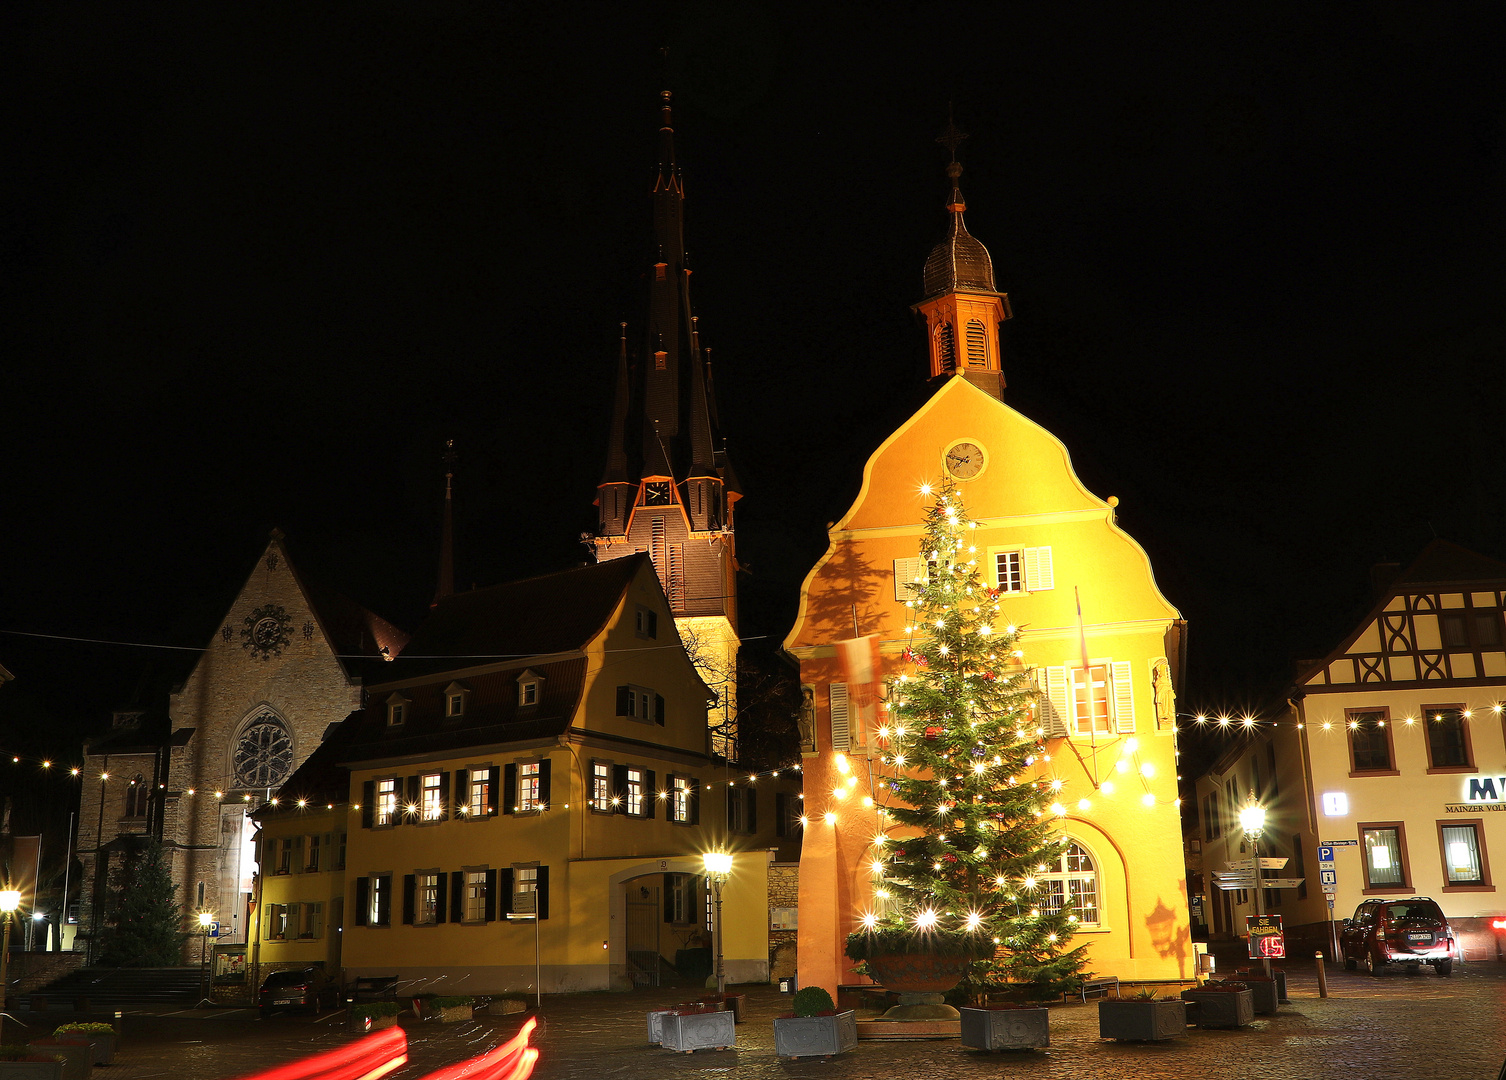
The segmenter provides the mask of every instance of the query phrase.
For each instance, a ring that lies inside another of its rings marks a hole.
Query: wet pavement
[[[690,996],[684,989],[642,989],[629,994],[587,994],[547,998],[534,1044],[541,1049],[537,1080],[661,1080],[665,1077],[728,1072],[753,1078],[857,1080],[961,1080],[1015,1076],[1057,1080],[1226,1078],[1230,1080],[1496,1080],[1506,1057],[1506,963],[1475,963],[1456,969],[1452,979],[1390,972],[1379,978],[1330,970],[1330,998],[1320,999],[1312,966],[1288,968],[1290,1005],[1240,1031],[1188,1031],[1188,1037],[1158,1044],[1116,1044],[1098,1038],[1096,1002],[1054,1005],[1050,1049],[990,1054],[965,1049],[955,1040],[919,1042],[861,1042],[857,1051],[828,1060],[781,1061],[773,1055],[772,1019],[788,1009],[790,999],[765,986],[735,988],[747,993],[746,1021],[737,1028],[738,1049],[678,1054],[647,1045],[645,1013]],[[353,1037],[345,1030],[343,1013],[261,1019],[250,1009],[220,1009],[125,1015],[123,1044],[114,1064],[97,1074],[98,1080],[186,1077],[226,1080],[334,1047]],[[402,1019],[410,1039],[410,1064],[390,1076],[407,1080],[484,1051],[516,1033],[524,1016],[487,1017],[448,1026],[407,1016]],[[17,1016],[39,1034],[72,1017],[64,1012]],[[7,1021],[8,1042],[22,1034]]]

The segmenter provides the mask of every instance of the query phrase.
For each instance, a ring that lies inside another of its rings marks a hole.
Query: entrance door
[[[640,878],[626,883],[627,899],[627,956],[629,973],[634,986],[659,986],[660,958],[659,934],[662,919],[660,889],[656,878]]]

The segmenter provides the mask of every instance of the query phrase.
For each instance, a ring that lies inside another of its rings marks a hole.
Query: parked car
[[[261,985],[258,1000],[261,1015],[266,1016],[275,1010],[305,1008],[316,1012],[322,1007],[334,1008],[339,1002],[339,986],[321,967],[310,966],[299,969],[289,969],[270,973]]]
[[[1378,975],[1388,965],[1405,965],[1409,974],[1416,973],[1424,963],[1431,965],[1440,977],[1450,977],[1455,958],[1459,955],[1457,943],[1445,915],[1434,900],[1423,896],[1401,899],[1371,899],[1360,904],[1351,918],[1345,919],[1340,937],[1340,948],[1346,970],[1362,966],[1369,974]]]

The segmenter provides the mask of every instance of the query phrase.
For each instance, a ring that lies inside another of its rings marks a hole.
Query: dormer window
[[[444,691],[444,715],[446,719],[457,719],[465,716],[471,691],[460,683],[451,683]]]
[[[526,670],[517,678],[518,688],[518,707],[536,706],[541,700],[543,677],[531,670]]]
[[[389,727],[401,726],[405,723],[408,716],[407,710],[410,704],[408,699],[399,694],[392,694],[387,700],[387,723]]]

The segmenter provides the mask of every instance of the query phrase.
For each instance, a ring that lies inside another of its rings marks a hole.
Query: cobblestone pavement
[[[1475,963],[1456,970],[1453,979],[1390,972],[1379,978],[1330,970],[1330,998],[1319,998],[1312,966],[1289,968],[1290,1004],[1242,1031],[1189,1031],[1188,1037],[1161,1044],[1117,1044],[1098,1039],[1096,1003],[1053,1006],[1050,1049],[989,1055],[965,1049],[955,1040],[927,1042],[862,1042],[856,1051],[830,1060],[779,1061],[773,1054],[772,1018],[788,1008],[789,999],[768,987],[747,987],[748,1008],[735,1051],[676,1054],[646,1044],[646,1010],[684,999],[688,991],[668,989],[548,998],[534,1043],[542,1050],[537,1080],[689,1080],[701,1073],[734,1072],[748,1080],[966,1080],[1005,1077],[1086,1080],[1215,1078],[1233,1080],[1495,1080],[1506,1056],[1506,963]],[[100,1080],[182,1077],[223,1080],[333,1047],[348,1039],[341,1015],[260,1020],[248,1009],[125,1017],[125,1045]],[[445,1027],[408,1018],[410,1065],[391,1076],[406,1080],[483,1051],[517,1032],[521,1016],[495,1017]],[[43,1015],[19,1017],[42,1028]]]

